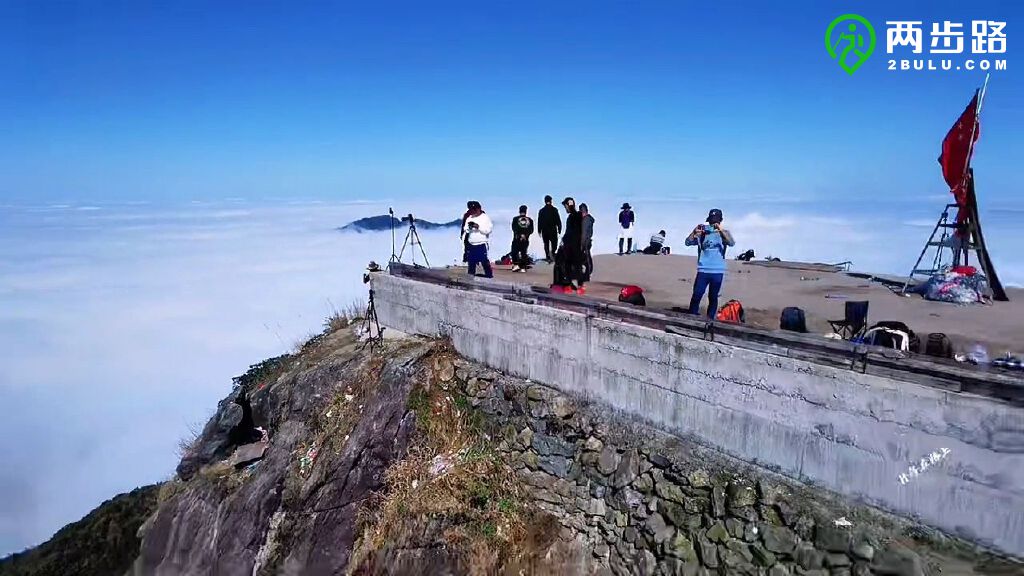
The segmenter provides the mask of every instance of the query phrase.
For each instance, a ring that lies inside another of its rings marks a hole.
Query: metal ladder
[[[996,273],[995,269],[985,245],[975,199],[972,170],[968,188],[969,202],[968,207],[960,207],[956,204],[947,204],[908,277],[900,293],[905,294],[918,275],[930,277],[944,270],[943,253],[944,249],[949,249],[952,254],[951,265],[956,266],[969,264],[978,268],[985,274],[993,294],[993,299],[999,301],[1007,301],[1008,297]],[[949,230],[957,228],[957,224],[950,221],[949,212],[951,208],[968,211],[965,223],[967,228],[966,237],[961,243],[958,251],[947,241],[954,236]],[[930,247],[936,249],[931,268],[921,268],[921,264],[925,259]],[[969,256],[970,251],[975,253],[974,264],[970,263]],[[936,240],[937,235],[941,236]]]
[[[956,223],[950,221],[950,209],[959,207],[954,203],[946,205],[937,222],[928,240],[925,244],[900,293],[905,294],[918,275],[928,278],[942,271],[945,266],[943,257],[944,249],[949,249],[952,254],[951,265],[957,265],[964,250],[973,250],[977,252],[979,249],[974,243],[965,241],[962,246],[960,251],[955,251],[949,242],[953,235],[949,231],[957,227]],[[936,248],[931,264],[931,268],[921,268],[921,264],[925,260],[930,248]],[[973,235],[969,233],[968,237],[973,239]]]

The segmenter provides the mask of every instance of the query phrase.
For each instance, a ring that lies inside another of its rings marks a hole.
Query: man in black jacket
[[[558,238],[562,231],[562,222],[557,208],[552,205],[552,197],[548,195],[544,197],[545,202],[545,206],[538,211],[538,230],[542,236],[544,247],[546,260],[551,263],[558,247]]]
[[[589,282],[593,272],[594,267],[592,253],[592,242],[595,219],[590,213],[589,209],[586,203],[579,204],[579,210],[582,217],[582,248],[583,268],[582,281]]]
[[[519,215],[512,219],[511,225],[513,237],[511,249],[511,255],[513,266],[512,271],[517,272],[525,272],[529,265],[529,258],[527,253],[529,245],[530,238],[534,232],[534,220],[527,215],[528,210],[526,205],[519,206]]]
[[[581,213],[577,210],[574,198],[568,197],[563,200],[562,204],[566,211],[566,218],[565,233],[557,253],[553,286],[560,287],[563,292],[584,294],[583,266],[584,267],[582,248],[583,244],[583,219]]]

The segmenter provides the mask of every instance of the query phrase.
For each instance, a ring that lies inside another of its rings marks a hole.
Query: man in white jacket
[[[493,229],[493,224],[488,215],[484,213],[479,202],[472,202],[469,215],[465,221],[465,227],[463,231],[468,245],[468,271],[470,275],[476,275],[477,264],[482,264],[485,278],[493,278],[493,273],[489,259],[488,252],[489,237]]]

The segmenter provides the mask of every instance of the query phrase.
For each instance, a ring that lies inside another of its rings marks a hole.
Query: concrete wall
[[[664,430],[690,438],[738,458],[835,491],[1018,556],[1024,556],[1024,410],[994,400],[887,379],[596,318],[543,306],[505,300],[498,295],[454,289],[382,274],[374,278],[381,324],[406,332],[450,337],[459,353],[506,372],[540,382],[644,418]],[[944,447],[950,451],[944,460],[903,484],[897,478],[919,459]]]

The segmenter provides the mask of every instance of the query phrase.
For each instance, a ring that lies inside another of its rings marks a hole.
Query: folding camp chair
[[[863,335],[866,328],[869,303],[868,301],[846,301],[844,311],[845,318],[841,320],[830,320],[828,321],[834,331],[838,333],[845,339],[849,340]]]

